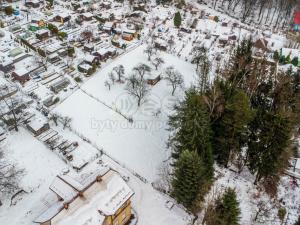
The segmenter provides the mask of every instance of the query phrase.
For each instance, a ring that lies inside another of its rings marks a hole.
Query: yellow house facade
[[[107,216],[103,225],[125,225],[130,219],[132,215],[131,202],[129,199],[114,215]]]
[[[128,185],[116,171],[105,167],[94,173],[89,175],[84,181],[79,181],[67,175],[57,176],[50,186],[50,190],[57,195],[57,199],[59,200],[54,203],[38,217],[33,222],[43,225],[124,225],[128,223],[132,217],[131,198],[134,193]]]

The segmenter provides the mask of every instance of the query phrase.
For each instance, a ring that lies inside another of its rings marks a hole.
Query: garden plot
[[[103,85],[108,78],[108,73],[112,71],[113,67],[122,64],[125,69],[125,77],[129,76],[133,67],[140,63],[145,63],[153,67],[151,75],[153,78],[162,73],[167,66],[174,66],[184,76],[185,82],[185,87],[188,87],[195,78],[195,70],[193,65],[162,52],[158,53],[166,63],[156,71],[149,61],[144,53],[145,46],[140,46],[129,53],[122,56],[102,69],[76,92],[55,109],[54,111],[64,116],[68,116],[72,118],[72,128],[86,137],[94,143],[103,147],[104,151],[122,164],[149,180],[152,181],[157,178],[158,170],[169,157],[170,153],[166,146],[169,134],[166,130],[167,116],[171,112],[171,107],[183,94],[183,90],[179,90],[175,93],[175,97],[171,97],[171,89],[163,79],[154,86],[150,86],[151,90],[147,101],[138,109],[136,101],[125,92],[125,84],[121,83],[117,83],[113,85],[110,91]],[[121,115],[130,116],[133,118],[133,124]]]
[[[99,148],[98,150],[90,146],[90,144],[68,131],[64,130],[59,127],[55,127],[60,131],[53,130],[52,128],[36,137],[37,139],[45,143],[48,148],[55,153],[64,161],[74,169],[78,171],[81,170],[90,162],[101,156],[101,149]]]

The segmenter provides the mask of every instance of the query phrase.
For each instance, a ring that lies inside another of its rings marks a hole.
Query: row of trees
[[[297,6],[298,2],[295,0],[197,0],[200,4],[204,3],[214,8],[222,11],[230,16],[237,17],[243,22],[253,23],[265,25],[272,25],[276,28],[284,28],[289,26],[292,20],[294,10]],[[185,5],[185,0],[160,0],[156,2],[163,4],[169,3],[173,3],[172,2],[180,8]],[[176,13],[174,19],[174,23],[176,27],[179,27],[181,22],[179,13]]]
[[[132,69],[132,71],[129,77],[125,78],[125,69],[123,65],[115,66],[112,70],[108,75],[108,80],[105,81],[104,85],[110,90],[112,86],[116,83],[127,83],[125,88],[128,93],[137,100],[138,107],[147,100],[150,90],[148,82],[148,76],[152,71],[151,67],[144,63],[140,63]],[[184,80],[182,74],[172,66],[170,66],[165,69],[163,73],[160,77],[160,79],[164,79],[171,88],[171,93],[173,97],[177,89],[183,88],[184,84]],[[148,61],[154,66],[156,70],[160,67],[165,63],[163,59],[157,55],[157,49],[155,48],[153,43],[148,45],[144,51],[148,58]]]
[[[297,0],[198,0],[198,3],[202,4],[204,3],[212,7],[212,8],[220,10],[229,15],[238,18],[243,22],[253,23],[265,25],[270,25],[276,28],[284,28],[289,26],[292,20],[293,14],[297,6],[298,2]],[[157,4],[166,4],[173,3],[179,8],[185,5],[185,0],[156,0]],[[174,19],[175,26],[180,25],[179,19],[179,15],[177,14]]]
[[[201,0],[198,2],[209,4],[214,8],[218,8],[217,7],[225,13],[231,16],[238,17],[243,22],[254,22],[260,24],[267,24],[272,25],[275,27],[282,27],[288,26],[291,21],[293,14],[298,2],[295,0],[212,0]]]
[[[193,209],[202,200],[212,181],[214,160],[221,166],[225,167],[234,166],[240,173],[246,165],[255,177],[255,184],[262,185],[271,196],[276,196],[278,183],[281,175],[287,166],[290,157],[292,153],[290,146],[292,133],[299,124],[300,120],[300,71],[295,73],[290,70],[286,72],[278,72],[277,65],[264,59],[252,59],[252,40],[245,40],[236,48],[224,70],[220,71],[214,82],[210,86],[207,77],[209,66],[199,65],[199,82],[192,88],[186,92],[185,99],[179,104],[175,106],[175,114],[169,117],[169,125],[172,134],[168,143],[173,151],[174,169],[172,187],[172,194],[177,200],[188,208]],[[207,58],[204,53],[201,62]]]
[[[299,58],[296,56],[292,58],[291,59],[291,54],[289,54],[286,56],[282,54],[282,48],[279,53],[277,50],[276,50],[273,55],[273,58],[276,62],[280,62],[279,63],[284,65],[289,64],[291,64],[295,66],[296,67],[300,66],[299,65]]]

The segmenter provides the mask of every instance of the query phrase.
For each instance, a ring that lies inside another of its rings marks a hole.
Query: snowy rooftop
[[[84,178],[75,178],[70,175],[59,175],[59,177],[71,186],[78,191],[82,191],[94,181],[95,181],[98,176],[102,176],[108,172],[110,168],[106,167],[102,167],[92,172],[91,173],[84,176]]]
[[[85,57],[85,61],[90,62],[92,63],[93,61],[94,60],[98,57],[91,55],[86,55]]]
[[[78,192],[64,181],[61,178],[57,177],[56,177],[52,184],[50,186],[50,190],[51,190],[55,193],[65,201],[67,202],[70,201],[77,196]]]
[[[28,124],[33,130],[37,131],[44,126],[47,122],[46,120],[40,117],[36,119],[35,119],[29,123]]]
[[[57,225],[97,225],[102,224],[105,218],[105,215],[112,215],[128,200],[129,200],[134,193],[118,173],[105,166],[103,166],[92,173],[88,174],[83,178],[75,178],[68,175],[61,175],[57,176],[51,185],[50,188],[53,192],[60,196],[64,200],[57,202],[50,207],[37,218],[33,221],[39,223],[51,220],[59,214],[62,214],[55,219]],[[79,191],[82,191],[84,198],[79,198]],[[68,203],[68,209],[64,208],[64,203]],[[96,182],[98,177],[102,178]]]
[[[95,211],[91,210],[89,206],[87,205],[76,211],[73,215],[58,223],[57,225],[98,225],[103,223],[105,219],[105,217],[95,210]]]

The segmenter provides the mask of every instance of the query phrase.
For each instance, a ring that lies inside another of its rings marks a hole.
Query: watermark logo
[[[153,94],[147,95],[146,97],[139,107],[136,99],[126,93],[123,93],[117,96],[111,109],[115,111],[121,115],[126,118],[131,118],[133,121],[119,119],[115,120],[105,119],[103,120],[95,118],[91,118],[91,128],[95,129],[99,132],[108,131],[114,132],[121,129],[133,129],[137,130],[139,129],[153,132],[158,131],[162,129],[166,129],[168,122],[166,118],[172,113],[175,104],[178,104],[180,98],[173,96],[167,95],[163,97]]]
[[[115,107],[120,111],[126,115],[131,116],[135,114],[137,112],[138,108],[137,104],[136,103],[133,98],[130,98],[127,93],[123,93],[118,96],[117,97],[115,101]]]
[[[176,103],[178,103],[178,97],[168,95],[163,97],[153,94],[148,95],[142,102],[140,106],[138,106],[137,102],[138,101],[131,96],[130,97],[127,93],[123,93],[118,96],[114,102],[114,106],[116,110],[125,115],[131,117],[135,117],[137,114],[145,116],[150,118],[154,116],[157,117],[163,113],[166,115],[169,115],[173,108]]]

